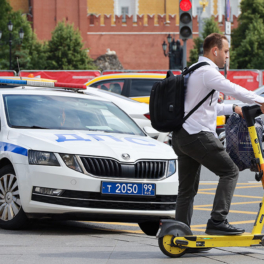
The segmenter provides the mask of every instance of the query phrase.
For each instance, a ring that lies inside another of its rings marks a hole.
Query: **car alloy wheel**
[[[19,212],[21,208],[21,205],[17,179],[15,175],[10,173],[11,174],[6,174],[1,177],[0,180],[0,219],[4,221],[9,221],[13,219]]]

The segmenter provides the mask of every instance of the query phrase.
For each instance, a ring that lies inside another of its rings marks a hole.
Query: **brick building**
[[[90,56],[94,59],[105,53],[107,49],[114,50],[125,69],[168,69],[169,62],[168,57],[164,56],[161,44],[166,38],[169,33],[177,40],[179,37],[179,23],[178,19],[179,7],[179,0],[47,0],[43,1],[37,0],[10,0],[10,3],[14,10],[19,10],[28,15],[28,19],[32,21],[32,26],[36,33],[39,40],[49,40],[52,32],[58,22],[64,19],[69,23],[74,23],[75,27],[79,29],[81,33],[85,47],[90,49]],[[208,6],[206,9],[208,16],[213,16],[224,33],[223,0],[208,0]],[[200,11],[199,0],[193,0],[193,38],[198,37],[198,16]],[[237,26],[237,17],[239,13],[239,7],[240,0],[231,0],[232,20],[232,28]],[[187,40],[187,57],[193,45],[193,40]]]

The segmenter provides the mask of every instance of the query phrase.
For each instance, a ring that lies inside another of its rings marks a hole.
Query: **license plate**
[[[155,184],[143,183],[133,183],[115,182],[102,182],[102,186],[101,191],[102,194],[110,194],[129,195],[134,195],[151,196],[155,196]]]

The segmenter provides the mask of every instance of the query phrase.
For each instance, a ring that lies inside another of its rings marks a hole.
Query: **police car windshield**
[[[5,109],[8,125],[13,128],[38,129],[49,129],[72,130],[81,130],[96,131],[114,133],[121,133],[145,136],[139,127],[125,113],[112,103],[84,98],[46,95],[3,95],[4,99]]]

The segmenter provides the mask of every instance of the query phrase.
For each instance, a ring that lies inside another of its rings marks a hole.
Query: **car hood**
[[[15,130],[14,129],[8,133],[8,142],[21,148],[58,153],[65,153],[82,155],[97,156],[112,157],[122,161],[122,154],[129,154],[130,158],[129,163],[139,159],[175,159],[176,156],[172,148],[165,144],[146,136],[139,136],[126,134],[108,133],[86,131],[52,130],[40,130],[36,129],[32,130],[19,129]]]

